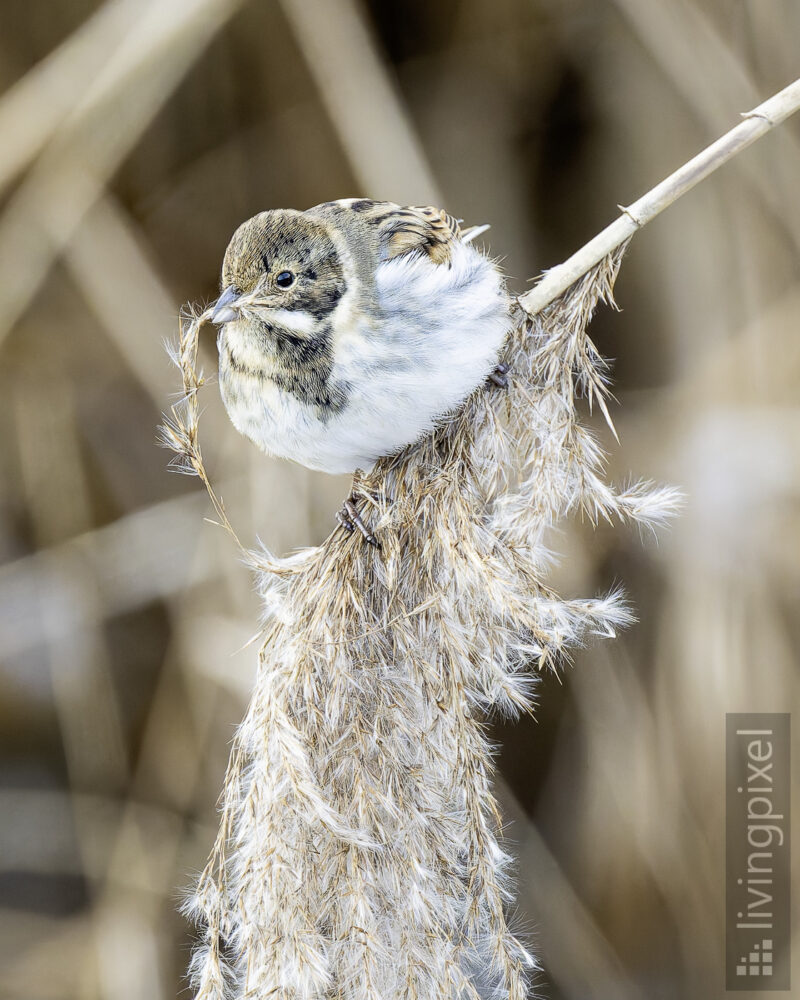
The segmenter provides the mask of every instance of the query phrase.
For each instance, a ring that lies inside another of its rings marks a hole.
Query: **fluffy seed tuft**
[[[575,402],[583,394],[609,419],[607,370],[585,331],[600,298],[609,302],[621,255],[619,250],[534,318],[518,310],[504,357],[511,369],[509,392],[480,389],[432,435],[398,456],[382,460],[356,484],[357,502],[381,539],[380,552],[338,529],[324,543],[281,560],[265,550],[248,553],[264,602],[266,624],[255,691],[234,743],[224,787],[220,833],[189,907],[205,936],[192,964],[198,1000],[271,996],[279,1000],[478,1000],[489,996],[523,1000],[536,963],[510,928],[506,910],[513,897],[492,788],[491,748],[483,722],[488,711],[512,715],[533,709],[536,671],[561,665],[571,649],[593,635],[611,636],[632,619],[620,592],[593,599],[562,599],[544,583],[554,557],[545,543],[551,528],[573,512],[654,527],[674,513],[675,491],[640,483],[616,490],[604,481],[604,452],[579,420]],[[233,531],[204,471],[198,439],[197,335],[209,311],[185,318],[178,353],[185,393],[162,433],[188,470],[202,477],[222,524]]]

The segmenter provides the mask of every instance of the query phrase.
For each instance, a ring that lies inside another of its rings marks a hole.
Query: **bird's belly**
[[[410,444],[431,428],[442,411],[422,385],[389,387],[384,379],[351,394],[347,403],[339,411],[326,413],[306,404],[271,383],[238,373],[220,380],[223,399],[234,426],[268,454],[297,462],[307,467],[330,473],[352,473],[356,468],[368,469],[378,458],[395,453]]]
[[[239,373],[220,371],[221,394],[230,418],[236,428],[268,454],[297,462],[307,467],[330,473],[344,473],[371,466],[384,452],[369,430],[371,422],[363,413],[360,406],[345,405],[341,410],[326,412],[320,407],[309,405],[265,379]],[[393,450],[405,443],[401,441]]]

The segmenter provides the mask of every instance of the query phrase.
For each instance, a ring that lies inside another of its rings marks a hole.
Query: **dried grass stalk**
[[[519,300],[530,315],[534,314],[551,302],[608,255],[627,243],[636,232],[708,176],[800,109],[800,78],[742,116],[744,120],[688,161],[629,206],[618,206],[623,214],[564,262],[546,272],[540,281]]]
[[[192,964],[198,998],[268,997],[368,999],[501,996],[522,1000],[534,961],[510,927],[506,908],[512,896],[491,782],[492,756],[484,725],[486,713],[532,711],[537,669],[557,666],[574,646],[593,634],[610,636],[631,618],[619,592],[585,600],[560,598],[543,582],[553,558],[546,539],[550,528],[571,513],[656,526],[674,510],[677,494],[641,483],[617,491],[603,479],[604,453],[577,415],[580,395],[607,411],[607,368],[585,331],[599,299],[609,301],[622,253],[620,249],[533,319],[519,309],[505,352],[512,371],[510,391],[480,389],[432,435],[396,457],[383,460],[355,487],[362,511],[376,525],[382,548],[378,552],[339,528],[322,544],[282,560],[265,551],[250,554],[263,594],[266,624],[256,688],[234,743],[225,783],[219,836],[189,907],[205,932]],[[189,470],[198,473],[209,488],[220,520],[232,530],[205,474],[197,438],[197,332],[208,311],[184,323],[180,355],[186,393],[164,435]]]

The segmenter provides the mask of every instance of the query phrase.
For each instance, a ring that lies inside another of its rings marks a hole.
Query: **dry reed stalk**
[[[538,312],[606,257],[628,241],[636,232],[721,166],[800,109],[800,78],[743,116],[743,121],[698,154],[629,206],[619,206],[623,214],[564,262],[546,272],[538,284],[520,299],[522,305],[531,314]]]
[[[673,511],[677,494],[641,483],[617,491],[603,480],[604,452],[577,416],[579,396],[606,409],[606,366],[585,331],[598,300],[610,301],[621,249],[582,279],[568,294],[531,319],[520,309],[505,352],[513,374],[509,393],[480,389],[433,434],[394,458],[384,459],[356,485],[360,505],[377,527],[382,549],[370,550],[356,537],[336,529],[323,544],[282,560],[265,551],[249,555],[258,572],[267,623],[255,692],[235,740],[225,784],[219,836],[190,906],[206,933],[193,965],[198,998],[267,996],[372,998],[506,995],[522,1000],[534,961],[509,927],[505,908],[511,899],[497,807],[491,790],[492,754],[482,720],[492,710],[511,715],[532,709],[535,681],[532,670],[558,666],[573,646],[592,634],[611,635],[631,618],[619,592],[592,599],[562,599],[543,583],[553,557],[547,545],[548,530],[571,512],[656,526]],[[233,531],[205,473],[197,437],[199,375],[195,369],[197,337],[209,311],[185,318],[179,356],[186,392],[164,434],[185,468],[203,477],[221,522]]]

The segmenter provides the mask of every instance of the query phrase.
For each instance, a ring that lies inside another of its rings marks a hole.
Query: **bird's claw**
[[[500,363],[495,368],[488,376],[487,381],[500,388],[504,389],[508,389],[509,385],[508,373],[510,369],[508,365]]]
[[[352,496],[345,501],[342,507],[336,514],[336,520],[342,528],[351,533],[358,529],[364,541],[368,544],[376,548],[380,549],[380,544],[375,536],[364,522],[355,505],[354,497]]]

